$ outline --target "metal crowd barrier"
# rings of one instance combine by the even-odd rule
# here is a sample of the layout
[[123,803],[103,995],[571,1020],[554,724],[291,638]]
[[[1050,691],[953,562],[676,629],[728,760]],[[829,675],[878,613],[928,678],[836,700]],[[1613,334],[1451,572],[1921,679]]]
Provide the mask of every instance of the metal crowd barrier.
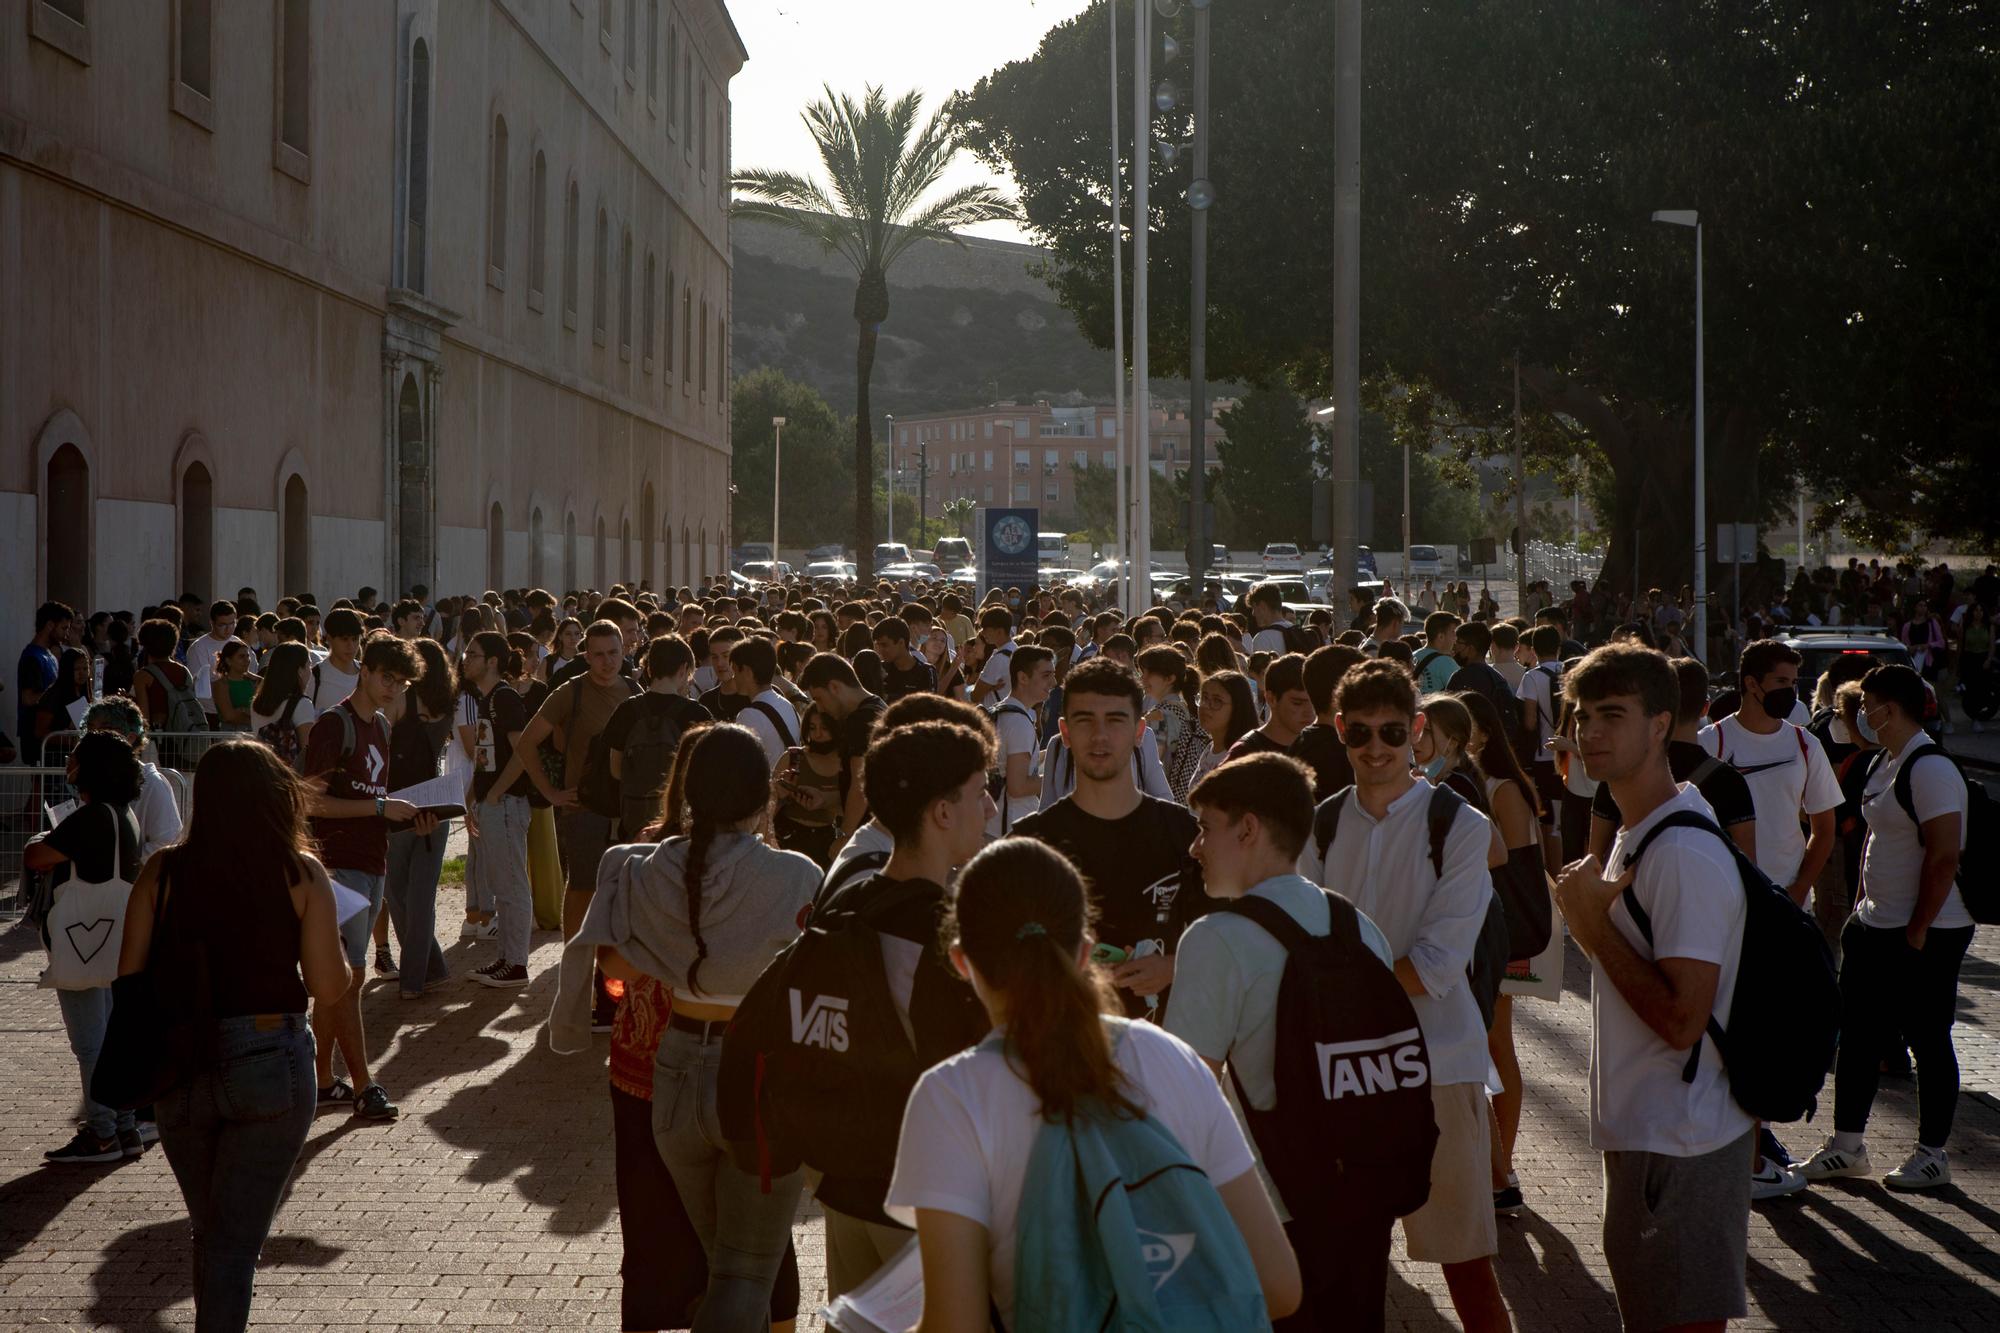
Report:
[[59,805],[72,798],[62,768],[11,766],[0,767],[0,920],[12,921],[24,913],[31,895],[29,880],[23,866],[23,853],[28,840],[49,828],[45,807]]
[[[251,733],[225,730],[195,732],[149,731],[147,744],[140,756],[162,768],[191,774],[208,747],[223,740],[246,738]],[[58,768],[64,767],[81,734],[76,730],[52,732],[43,742],[42,764]]]

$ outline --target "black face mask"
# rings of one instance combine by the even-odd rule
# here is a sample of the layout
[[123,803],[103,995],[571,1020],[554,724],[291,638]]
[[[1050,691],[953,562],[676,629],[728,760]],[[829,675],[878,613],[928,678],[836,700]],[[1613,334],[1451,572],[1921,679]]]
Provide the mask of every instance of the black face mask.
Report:
[[1765,690],[1761,704],[1767,716],[1773,719],[1782,720],[1789,718],[1797,703],[1797,690],[1792,687]]
[[807,742],[806,747],[810,752],[818,754],[833,753],[837,747],[837,742],[833,740],[811,740]]

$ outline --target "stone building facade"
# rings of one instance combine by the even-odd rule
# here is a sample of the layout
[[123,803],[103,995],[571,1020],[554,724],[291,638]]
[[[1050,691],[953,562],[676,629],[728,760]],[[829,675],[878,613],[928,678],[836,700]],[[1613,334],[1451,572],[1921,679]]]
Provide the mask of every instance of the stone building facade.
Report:
[[323,606],[368,584],[388,593],[424,583],[440,594],[531,584],[560,590],[644,578],[657,588],[724,569],[728,542],[729,83],[748,55],[719,0],[0,0],[0,570],[0,628],[20,641],[44,597],[91,609],[139,608],[175,593],[314,592]]

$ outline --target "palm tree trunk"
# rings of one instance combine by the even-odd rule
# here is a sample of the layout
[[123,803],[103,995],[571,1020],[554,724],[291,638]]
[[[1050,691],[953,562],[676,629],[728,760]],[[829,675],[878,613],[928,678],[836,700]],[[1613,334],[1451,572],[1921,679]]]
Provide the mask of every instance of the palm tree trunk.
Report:
[[858,325],[856,372],[855,561],[859,581],[865,586],[873,579],[872,442],[872,415],[870,387],[880,325],[890,313],[885,275],[880,268],[871,267],[860,274],[852,313]]

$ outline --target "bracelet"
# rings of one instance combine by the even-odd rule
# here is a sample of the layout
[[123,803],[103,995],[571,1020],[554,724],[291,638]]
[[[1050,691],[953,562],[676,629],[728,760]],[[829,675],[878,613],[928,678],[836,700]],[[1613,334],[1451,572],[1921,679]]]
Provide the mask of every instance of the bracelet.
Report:
[[379,818],[385,814],[385,798],[379,796],[375,798],[376,814]]

